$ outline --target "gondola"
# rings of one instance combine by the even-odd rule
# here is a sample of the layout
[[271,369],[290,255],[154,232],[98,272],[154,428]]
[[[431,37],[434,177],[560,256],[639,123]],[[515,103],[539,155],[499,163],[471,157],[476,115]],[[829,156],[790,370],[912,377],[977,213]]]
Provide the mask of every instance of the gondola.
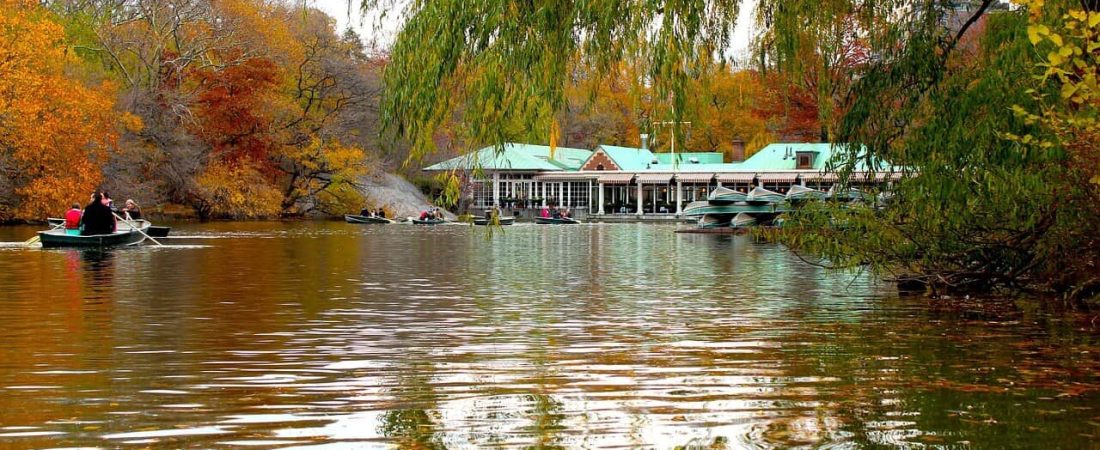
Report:
[[[477,217],[473,218],[473,225],[489,225],[491,222],[491,218],[481,217]],[[499,225],[513,225],[515,221],[515,217],[510,216],[506,217],[499,217]]]
[[540,224],[580,224],[581,222],[575,219],[571,218],[557,218],[535,217],[535,223]]
[[356,224],[391,224],[395,222],[390,219],[382,217],[374,216],[352,215],[349,214],[344,216],[346,222]]
[[75,247],[80,248],[101,248],[134,245],[138,244],[146,239],[145,233],[150,227],[149,222],[143,221],[132,221],[135,226],[130,226],[120,221],[118,225],[118,230],[113,233],[98,235],[69,235],[65,229],[57,229],[38,232],[41,244],[45,248]]

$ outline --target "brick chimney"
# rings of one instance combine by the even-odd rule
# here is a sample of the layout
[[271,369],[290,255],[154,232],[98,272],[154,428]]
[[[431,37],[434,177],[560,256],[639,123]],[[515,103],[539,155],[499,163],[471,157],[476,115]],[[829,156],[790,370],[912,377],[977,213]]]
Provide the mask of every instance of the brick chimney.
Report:
[[732,142],[731,158],[731,162],[739,162],[744,161],[745,157],[745,145],[744,141],[739,138],[735,138]]

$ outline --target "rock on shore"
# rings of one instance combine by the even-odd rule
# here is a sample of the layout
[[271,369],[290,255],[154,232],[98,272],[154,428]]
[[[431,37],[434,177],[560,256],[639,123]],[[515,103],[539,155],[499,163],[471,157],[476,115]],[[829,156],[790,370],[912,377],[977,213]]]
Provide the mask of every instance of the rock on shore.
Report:
[[[380,173],[365,177],[362,181],[363,188],[362,193],[366,197],[368,204],[374,207],[388,207],[398,217],[417,217],[422,210],[432,207],[431,201],[414,185],[400,176],[389,173]],[[451,213],[445,213],[449,219],[455,218]]]

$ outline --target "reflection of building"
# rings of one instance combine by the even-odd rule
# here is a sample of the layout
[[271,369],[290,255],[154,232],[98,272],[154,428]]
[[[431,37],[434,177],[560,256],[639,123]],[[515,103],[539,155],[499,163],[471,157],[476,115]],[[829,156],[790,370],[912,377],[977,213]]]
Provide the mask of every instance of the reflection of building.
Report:
[[[654,153],[648,149],[601,145],[592,150],[557,147],[552,156],[549,146],[509,143],[500,148],[492,146],[427,167],[426,171],[458,171],[465,174],[467,200],[471,208],[480,209],[495,205],[514,210],[551,206],[568,207],[579,213],[600,216],[628,215],[645,216],[658,215],[679,216],[687,203],[706,199],[708,192],[721,186],[747,193],[757,185],[784,195],[795,184],[827,191],[837,182],[837,175],[826,170],[827,164],[834,154],[833,144],[778,143],[767,146],[743,161],[725,162],[721,152]],[[890,175],[881,167],[870,180],[865,166],[861,165],[849,177],[849,183],[855,186],[885,182]],[[734,154],[743,154],[743,148],[736,148]]]

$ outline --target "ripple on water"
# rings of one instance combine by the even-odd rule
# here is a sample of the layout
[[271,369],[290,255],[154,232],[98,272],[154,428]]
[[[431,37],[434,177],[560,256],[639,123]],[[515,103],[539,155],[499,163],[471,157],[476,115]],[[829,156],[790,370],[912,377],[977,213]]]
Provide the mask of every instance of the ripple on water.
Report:
[[396,442],[413,448],[553,447],[630,448],[953,447],[1088,448],[1095,440],[1097,359],[1096,336],[1071,320],[1050,320],[1025,309],[992,327],[984,314],[929,308],[920,301],[891,299],[889,289],[867,278],[824,273],[777,247],[738,237],[675,235],[665,226],[514,227],[490,241],[471,227],[359,227],[338,223],[182,224],[172,248],[107,252],[5,252],[0,267],[0,387],[0,436],[30,448],[78,446],[389,448]]

